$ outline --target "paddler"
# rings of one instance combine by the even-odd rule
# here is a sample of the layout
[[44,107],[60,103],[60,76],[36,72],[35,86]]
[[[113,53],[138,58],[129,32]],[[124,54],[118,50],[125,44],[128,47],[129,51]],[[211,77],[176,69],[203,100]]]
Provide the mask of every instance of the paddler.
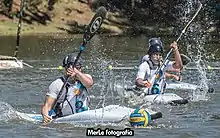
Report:
[[181,70],[183,66],[181,56],[179,52],[178,47],[176,42],[171,43],[170,47],[173,48],[174,56],[175,61],[169,61],[164,70],[160,70],[159,74],[157,75],[155,80],[152,82],[150,82],[153,76],[154,76],[157,69],[162,63],[163,61],[163,52],[164,50],[162,42],[159,38],[152,38],[149,40],[148,53],[142,59],[141,63],[138,68],[138,71],[136,79],[136,86],[140,88],[148,88],[146,94],[156,94],[163,93],[166,83],[166,76],[169,77],[169,76],[164,74],[166,74],[166,71],[173,70]]
[[[171,69],[173,70],[168,70],[166,73],[165,71],[165,75],[166,79],[173,79],[177,81],[181,81],[182,80],[182,76],[180,74],[182,69]],[[149,55],[146,55],[142,57],[140,64],[141,64],[146,61],[149,60]],[[174,72],[177,74],[174,74],[168,73],[168,71],[170,72]]]
[[[45,124],[51,121],[52,118],[56,118],[65,116],[77,113],[88,110],[89,99],[88,94],[88,90],[93,84],[93,80],[91,75],[83,73],[82,70],[82,60],[80,57],[75,66],[73,69],[73,64],[75,59],[71,55],[67,55],[63,60],[63,66],[65,69],[65,75],[55,80],[50,84],[48,92],[46,94],[44,105],[43,104],[41,113],[43,117],[43,123]],[[64,83],[68,75],[70,78],[66,86],[61,93],[62,94],[59,94]],[[54,107],[54,111],[55,112],[51,113],[53,110],[51,110],[53,107],[56,102],[56,106]],[[48,114],[53,114],[52,117]]]

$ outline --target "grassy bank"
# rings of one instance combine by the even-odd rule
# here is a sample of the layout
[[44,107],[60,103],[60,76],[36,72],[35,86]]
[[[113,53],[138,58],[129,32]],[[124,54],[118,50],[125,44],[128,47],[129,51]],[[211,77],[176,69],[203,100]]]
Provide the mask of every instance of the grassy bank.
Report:
[[[76,1],[64,0],[66,1],[61,1],[57,2],[54,6],[54,10],[52,11],[48,11],[46,7],[47,1],[44,1],[39,5],[35,7],[28,7],[28,5],[27,4],[25,9],[24,7],[21,35],[41,34],[47,34],[66,33],[64,34],[70,33],[67,31],[72,31],[72,33],[81,33],[79,28],[76,27],[81,26],[85,26],[83,25],[88,24],[94,14],[87,4]],[[3,14],[0,14],[0,35],[16,35],[17,31],[17,27],[18,19],[16,16],[13,16],[13,19],[12,19],[8,17]],[[14,15],[15,15],[16,11],[19,12],[19,10],[20,0],[14,0],[14,5],[12,11],[14,11]]]
[[[58,29],[57,26],[58,25],[52,24],[47,26],[41,25],[31,25],[24,23],[22,23],[21,32],[22,35],[27,35],[40,34],[44,35],[42,34],[49,34],[64,33],[65,35],[66,31]],[[13,21],[14,22],[10,21],[3,21],[5,22],[0,22],[0,35],[5,36],[10,36],[14,35],[13,36],[17,34],[18,25],[17,22]]]
[[[26,7],[24,11],[24,18],[23,16],[21,35],[33,35],[38,34],[42,35],[73,34],[82,34],[84,26],[88,24],[93,17],[94,13],[91,9],[88,4],[84,2],[84,3],[77,0],[70,0],[58,1],[54,6],[54,11],[48,11],[45,5],[47,4],[46,0],[44,2],[36,7],[33,6],[31,10]],[[164,36],[174,35],[178,29],[173,27],[172,25],[160,24],[156,22],[149,22],[149,21],[145,24],[136,22],[136,20],[131,21],[125,16],[119,12],[108,12],[107,18],[102,26],[101,31],[102,33],[106,33],[110,35],[138,35],[143,34],[149,36],[161,36],[166,35]],[[12,19],[0,14],[0,35],[4,36],[11,35],[15,36],[17,32],[17,27],[18,19],[15,15],[13,19]],[[206,30],[213,35],[219,35],[217,28],[214,26]],[[15,5],[19,8],[20,1],[18,0],[14,0]],[[16,11],[16,7],[15,9],[12,11]]]

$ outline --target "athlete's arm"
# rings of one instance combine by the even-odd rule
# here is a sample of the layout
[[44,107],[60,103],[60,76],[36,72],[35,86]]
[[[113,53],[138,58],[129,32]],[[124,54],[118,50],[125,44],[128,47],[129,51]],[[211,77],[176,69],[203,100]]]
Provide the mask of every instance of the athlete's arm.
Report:
[[70,75],[72,77],[76,77],[76,79],[80,81],[87,89],[91,87],[93,84],[93,80],[91,76],[92,75],[82,73],[80,68],[79,70],[75,68],[74,69],[70,68],[68,68],[67,71],[67,75]]
[[182,80],[181,79],[181,77],[177,75],[173,74],[172,74],[165,72],[166,79],[167,78],[172,78],[178,81]]
[[151,83],[145,80],[143,79],[145,79],[145,75],[149,76],[150,74],[150,68],[147,62],[144,62],[139,66],[137,75],[136,80],[136,85],[140,87],[148,87],[148,89],[151,85]]
[[174,42],[172,43],[171,43],[170,47],[172,47],[174,52],[175,61],[173,65],[173,68],[176,69],[181,69],[183,66],[181,56],[178,49],[177,44],[178,43]]
[[44,105],[42,107],[41,112],[43,119],[43,124],[45,124],[49,122],[50,122],[51,118],[48,114],[49,114],[49,112],[52,108],[56,101],[58,95],[63,84],[63,82],[59,79],[58,79],[54,81],[50,84],[48,92],[46,94]]
[[80,72],[76,73],[76,76],[79,81],[88,89],[88,88],[92,87],[93,83],[93,80],[91,75],[87,74],[85,74],[79,71]]
[[49,96],[46,96],[45,102],[43,106],[42,107],[41,113],[43,118],[43,122],[42,120],[43,124],[46,124],[51,121],[52,118],[48,115],[49,111],[51,110],[54,103],[55,103],[56,99],[53,98]]

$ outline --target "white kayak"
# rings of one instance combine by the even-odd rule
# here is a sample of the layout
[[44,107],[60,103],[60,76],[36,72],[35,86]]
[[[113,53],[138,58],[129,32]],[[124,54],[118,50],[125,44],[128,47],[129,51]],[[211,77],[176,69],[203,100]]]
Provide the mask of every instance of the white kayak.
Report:
[[[204,89],[200,86],[193,84],[182,82],[178,81],[174,81],[172,82],[167,82],[166,89],[169,90],[180,90],[191,91],[189,90],[193,91],[197,90],[201,90]],[[209,93],[213,93],[214,91],[214,89],[210,87],[209,86],[208,91]]]
[[199,86],[197,85],[192,84],[179,81],[175,81],[171,82],[167,82],[166,89],[169,90],[195,90],[199,88]]
[[116,90],[119,95],[119,96],[132,99],[138,99],[143,103],[148,102],[152,103],[169,104],[173,105],[180,104],[187,104],[188,102],[188,100],[181,97],[176,94],[172,93],[157,94],[149,95],[142,95],[144,90],[143,90],[136,88],[136,86],[127,87],[123,87],[119,85],[116,85],[117,89]]
[[23,61],[22,60],[18,60],[16,57],[6,56],[0,55],[0,69],[8,69],[19,68],[23,68]]
[[125,95],[124,96],[124,97],[129,98],[131,99],[130,103],[132,103],[138,100],[139,103],[149,103],[147,102],[154,104],[165,104],[176,105],[187,104],[189,101],[188,100],[181,97],[174,93],[166,93],[160,94],[144,95],[140,95],[140,93],[138,93],[138,94],[133,91],[127,91]]
[[[167,82],[166,89],[167,90],[188,90],[186,91],[192,90],[196,90],[200,88],[198,85],[188,83],[177,81],[173,81],[171,82]],[[124,86],[125,90],[131,90],[135,88],[136,86],[134,85],[132,86]],[[115,89],[117,90],[121,90],[122,86],[120,84],[118,85],[119,84],[115,85]]]
[[169,104],[173,105],[182,104],[187,104],[188,102],[188,100],[181,97],[176,94],[172,93],[165,93],[163,94],[157,94],[151,95],[147,95],[142,99],[145,101],[153,103],[162,104]]
[[[58,118],[53,120],[52,122],[55,123],[69,123],[73,124],[78,123],[88,124],[101,123],[118,123],[126,119],[128,119],[132,111],[134,111],[134,109],[121,106],[117,105],[110,105],[103,108],[101,108],[94,110],[90,110],[67,116]],[[16,112],[18,116],[19,116],[24,119],[30,121],[38,122],[42,122],[42,115],[40,114],[30,114],[26,113]],[[160,112],[156,112],[149,109],[144,109],[150,113],[152,120],[155,119],[161,118],[162,117],[162,113]]]

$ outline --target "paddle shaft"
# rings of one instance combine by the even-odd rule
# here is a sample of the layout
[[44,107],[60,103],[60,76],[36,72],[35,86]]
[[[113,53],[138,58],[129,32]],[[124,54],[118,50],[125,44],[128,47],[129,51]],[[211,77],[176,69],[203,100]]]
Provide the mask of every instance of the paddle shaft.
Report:
[[[169,62],[168,59],[173,50],[173,49],[172,47],[166,56],[163,63],[162,64],[156,71],[155,74],[151,80],[152,83],[154,81],[156,76],[159,72],[159,71],[164,69],[168,63]],[[202,4],[200,3],[199,7],[196,13],[195,14],[185,27],[182,31],[178,38],[177,39],[176,41],[177,43],[185,32],[186,30],[198,14],[202,7]]]
[[[79,59],[79,58],[81,55],[81,54],[84,50],[87,43],[87,40],[85,39],[83,39],[83,42],[81,46],[80,45],[80,50],[78,54],[77,55],[76,59],[74,61],[73,68],[74,68],[76,64]],[[70,77],[71,76],[67,76],[67,77],[62,87],[61,88],[61,89],[57,97],[58,97],[55,103],[56,104],[54,104],[52,109],[54,109],[56,106],[58,102],[59,97],[61,97],[63,89],[65,88]],[[66,96],[67,92],[67,90],[65,93]]]
[[[97,12],[93,17],[88,26],[86,26],[83,38],[83,41],[80,47],[80,50],[74,62],[73,67],[74,68],[78,60],[81,55],[81,54],[84,50],[86,45],[87,45],[87,43],[95,34],[99,29],[101,26],[106,16],[107,12],[108,11],[104,8],[106,7],[100,7]],[[57,105],[58,101],[61,96],[63,92],[64,87],[65,88],[70,77],[71,76],[67,76],[67,77],[58,95],[55,103],[52,108],[53,110]],[[65,95],[66,98],[68,92],[67,91],[64,93]],[[63,100],[62,104],[64,102]],[[65,101],[65,98],[64,99]],[[73,110],[72,111],[73,113]],[[50,116],[50,113],[49,114]]]
[[19,17],[18,26],[17,33],[16,46],[14,54],[14,57],[17,57],[18,53],[18,49],[20,44],[20,35],[22,23],[23,12],[24,4],[24,0],[21,0],[20,5]]
[[[14,56],[16,60],[16,63],[18,61],[17,57],[18,55],[18,51],[20,43],[20,37],[22,22],[23,12],[25,0],[21,0],[20,5],[19,17],[18,26],[17,32],[16,45],[14,53],[13,57]],[[22,62],[24,66],[25,65],[28,67],[32,68],[34,67],[24,62]]]

